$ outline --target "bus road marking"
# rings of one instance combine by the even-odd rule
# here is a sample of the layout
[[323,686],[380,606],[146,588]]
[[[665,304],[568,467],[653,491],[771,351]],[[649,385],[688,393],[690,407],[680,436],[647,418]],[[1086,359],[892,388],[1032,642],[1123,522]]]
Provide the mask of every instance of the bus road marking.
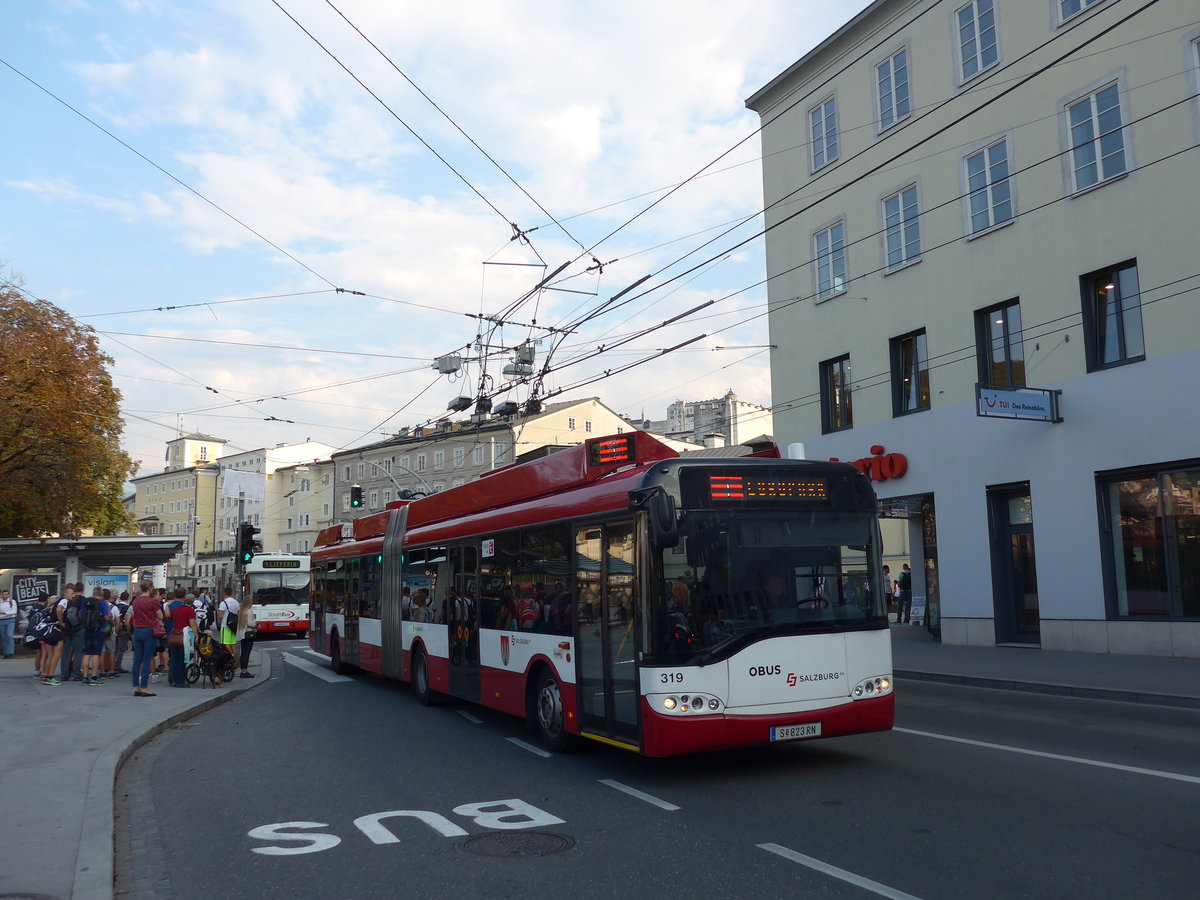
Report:
[[550,758],[553,754],[517,738],[510,737],[505,740],[527,751],[543,758]]
[[464,710],[457,710],[456,712],[462,717],[473,724],[483,724],[483,720]]
[[765,843],[755,845],[767,851],[820,872],[892,900],[919,900],[915,896],[821,861],[774,843]]
[[910,729],[895,727],[894,731],[906,734],[925,737],[984,748],[1108,769],[1130,773],[1180,781],[1200,785],[1200,776],[1195,776],[1070,756],[1048,752],[1029,749]]
[[330,683],[349,682],[355,680],[351,677],[337,674],[310,661],[286,652],[281,657],[288,663],[310,674]]
[[310,647],[306,647],[301,651],[319,660],[325,661],[327,662],[330,658],[329,656],[313,649]]
[[667,811],[673,811],[678,810],[682,807],[678,806],[611,779],[599,779],[600,783],[606,785],[624,793]]

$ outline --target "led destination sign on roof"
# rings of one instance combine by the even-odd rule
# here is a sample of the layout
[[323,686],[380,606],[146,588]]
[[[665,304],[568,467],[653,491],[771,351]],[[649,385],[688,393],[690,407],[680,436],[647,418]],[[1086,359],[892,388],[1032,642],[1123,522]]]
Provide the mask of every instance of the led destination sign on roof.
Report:
[[297,569],[301,568],[301,561],[296,559],[279,559],[275,560],[269,559],[261,559],[260,563],[262,569]]
[[749,501],[800,500],[823,501],[828,499],[827,484],[824,479],[798,479],[746,476],[714,476],[709,477],[710,498],[715,501]]

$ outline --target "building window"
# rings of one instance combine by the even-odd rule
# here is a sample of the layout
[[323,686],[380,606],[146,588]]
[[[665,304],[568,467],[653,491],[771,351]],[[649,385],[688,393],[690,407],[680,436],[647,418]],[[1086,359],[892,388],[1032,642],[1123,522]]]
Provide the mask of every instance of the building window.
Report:
[[818,300],[827,299],[846,290],[846,257],[844,237],[844,222],[839,222],[817,233],[814,237]]
[[382,496],[382,501],[385,507],[391,500],[392,498],[392,493],[391,489],[384,489]]
[[576,431],[576,419],[573,417],[568,417],[567,426],[569,431]]
[[374,509],[379,507],[379,494],[378,490],[373,490],[369,492],[369,508]]
[[357,465],[357,476],[360,481],[365,477],[366,473],[366,462],[359,462]]
[[416,472],[424,472],[426,468],[426,454],[422,453],[416,455]]
[[922,330],[891,339],[890,344],[893,390],[893,414],[897,416],[930,409],[929,371],[926,338],[926,331]]
[[351,468],[348,464],[344,468],[343,476],[343,480],[349,481],[351,478]]
[[285,530],[289,531],[293,529],[293,520],[290,516],[286,519],[286,523]]
[[322,504],[322,517],[327,520],[330,516],[331,512],[330,505],[328,502]]
[[1059,9],[1062,23],[1078,14],[1085,9],[1102,1],[1100,0],[1058,0]]
[[993,0],[973,0],[956,11],[961,78],[965,82],[998,61],[998,47]]
[[1011,220],[1013,215],[1009,165],[1006,138],[963,158],[967,187],[967,200],[971,234],[976,234]]
[[911,111],[908,74],[907,49],[902,49],[876,67],[877,93],[881,132],[889,128],[897,122],[907,117]]
[[584,429],[585,433],[591,433],[593,424],[591,420],[584,420]]
[[385,472],[390,474],[392,470],[393,462],[394,458],[391,457],[384,459],[382,468]]
[[481,466],[484,464],[485,460],[484,446],[481,444],[476,444],[473,449],[473,464],[477,466]]
[[1144,349],[1140,297],[1136,261],[1130,261],[1111,268],[1088,274],[1080,278],[1083,297],[1083,316],[1088,370],[1092,371],[1144,359]]
[[820,364],[822,433],[829,433],[850,428],[852,424],[852,402],[850,386],[850,361],[849,354]]
[[433,483],[433,489],[434,493],[439,493],[445,490],[445,486],[444,482],[438,481]]
[[1200,567],[1195,548],[1200,538],[1200,460],[1192,463],[1105,477],[1098,480],[1105,517],[1102,532],[1109,580],[1113,595],[1111,607],[1117,617],[1200,618],[1200,591],[1196,590]]
[[1073,190],[1077,192],[1122,174],[1126,171],[1126,162],[1119,87],[1115,82],[1066,106],[1069,129]]
[[919,211],[916,185],[912,185],[884,199],[883,204],[885,231],[887,269],[896,269],[920,259]]
[[203,461],[207,461],[208,457],[208,448],[205,446],[201,446],[199,449],[199,460]]
[[464,448],[459,447],[454,449],[454,467],[459,468],[463,467],[465,460],[465,452]]
[[310,514],[303,514],[298,517],[299,527],[308,527],[310,524]]
[[838,139],[836,105],[836,98],[831,97],[810,111],[810,132],[812,151],[812,167],[814,171],[837,159],[838,155]]
[[311,492],[311,480],[307,479],[302,479],[300,482],[300,491],[306,493]]
[[350,503],[350,499],[348,494],[342,496],[342,512],[348,512],[350,508],[349,503]]
[[437,471],[444,469],[445,461],[445,451],[435,451],[434,456],[434,470]]
[[322,487],[330,487],[330,475],[327,473],[322,475]]
[[1016,388],[1026,386],[1023,355],[1022,328],[1019,301],[1013,300],[976,312],[978,375],[980,383],[987,386]]

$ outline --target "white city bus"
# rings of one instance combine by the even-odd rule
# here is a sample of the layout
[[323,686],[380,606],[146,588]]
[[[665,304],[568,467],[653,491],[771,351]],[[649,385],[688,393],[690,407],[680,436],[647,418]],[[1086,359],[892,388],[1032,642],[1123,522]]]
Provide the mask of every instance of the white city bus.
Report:
[[307,634],[309,623],[309,608],[310,563],[308,555],[272,553],[257,555],[247,564],[244,579],[245,596],[252,599],[259,637],[280,632],[302,636]]

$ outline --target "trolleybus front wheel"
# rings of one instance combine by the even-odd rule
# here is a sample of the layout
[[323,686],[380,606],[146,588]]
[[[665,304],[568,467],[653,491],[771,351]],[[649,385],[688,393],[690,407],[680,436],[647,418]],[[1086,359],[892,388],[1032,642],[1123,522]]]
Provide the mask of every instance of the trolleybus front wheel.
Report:
[[572,747],[572,735],[566,731],[561,690],[558,681],[552,671],[546,669],[541,673],[534,698],[533,716],[542,742],[547,749],[556,753],[568,752]]

